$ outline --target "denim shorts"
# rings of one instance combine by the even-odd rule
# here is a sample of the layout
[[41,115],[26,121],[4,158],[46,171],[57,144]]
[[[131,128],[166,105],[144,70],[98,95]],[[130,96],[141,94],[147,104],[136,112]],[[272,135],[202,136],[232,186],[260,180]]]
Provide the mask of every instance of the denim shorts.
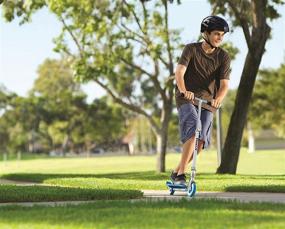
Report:
[[[183,144],[192,137],[195,133],[196,128],[197,124],[198,112],[198,108],[192,104],[191,103],[187,103],[182,105],[178,108],[179,128],[180,134],[180,139]],[[202,108],[201,113],[201,122],[202,128],[199,139],[203,141],[204,141],[203,149],[208,147],[210,144],[211,136],[211,132],[213,120],[213,113],[207,110]]]

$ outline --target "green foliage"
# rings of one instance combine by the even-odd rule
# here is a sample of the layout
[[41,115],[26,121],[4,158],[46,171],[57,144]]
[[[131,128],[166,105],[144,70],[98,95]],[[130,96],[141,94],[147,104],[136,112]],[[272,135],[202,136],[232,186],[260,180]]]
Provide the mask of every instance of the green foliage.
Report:
[[234,46],[232,42],[225,42],[227,43],[223,43],[221,46],[221,48],[225,49],[228,53],[232,61],[233,61],[238,53],[239,53],[239,49],[238,48]]
[[180,145],[179,130],[179,126],[177,114],[172,114],[172,118],[169,124],[168,131],[168,147],[178,146]]
[[17,153],[18,151],[27,152],[47,152],[55,148],[65,151],[73,149],[76,152],[90,150],[90,147],[94,147],[94,143],[99,144],[107,143],[110,144],[119,140],[126,132],[123,112],[122,108],[107,102],[106,98],[97,99],[91,104],[87,104],[86,100],[86,96],[80,88],[79,84],[74,82],[69,63],[65,60],[52,60],[48,59],[38,68],[38,76],[28,97],[22,97],[10,94],[3,89],[0,92],[0,102],[3,114],[0,118],[0,134],[1,138],[0,143],[0,148],[1,152]]
[[7,89],[3,86],[0,85],[0,152],[5,152],[7,149],[9,138],[9,128],[11,123],[10,119],[11,120],[9,116],[5,115],[6,112],[10,112],[9,111],[11,108],[10,104],[11,100],[15,98],[16,95],[7,91]]
[[[124,114],[124,110],[120,106],[113,104],[112,105],[107,103],[107,99],[108,98],[104,97],[96,100],[90,105],[88,118],[86,119],[90,122],[86,125],[92,126],[94,132],[96,132],[93,137],[95,142],[103,144],[109,144],[113,142],[118,142],[126,133],[127,129],[124,122],[125,119]],[[88,128],[88,126],[85,127]]]
[[[223,0],[215,1],[217,0],[209,0],[209,1],[215,10],[214,14],[219,14],[219,13],[224,15],[228,14],[231,17],[232,21],[232,27],[236,27],[241,25],[241,20],[243,20],[251,27],[253,26],[253,22],[251,16],[252,4],[250,0],[244,0],[240,1],[236,0],[235,1]],[[276,7],[280,5],[284,4],[284,0],[269,0],[267,4],[266,9],[265,15],[267,19],[273,20],[281,16]],[[236,13],[231,6],[234,6],[237,11],[237,12]],[[239,15],[240,16],[235,15],[238,11]]]
[[4,86],[0,85],[0,112],[2,112],[6,109],[8,108],[9,102],[15,95],[15,94],[8,92],[6,88]]
[[[229,125],[231,116],[234,109],[234,103],[236,95],[236,90],[229,90],[226,96],[222,106],[222,119],[221,121],[223,137],[223,143],[225,140],[226,134],[228,130]],[[217,123],[214,123],[214,127],[215,125]]]
[[72,77],[72,72],[70,68],[70,63],[64,60],[56,60],[46,59],[44,63],[39,66],[38,71],[38,78],[36,79],[31,93],[37,93],[37,95],[44,96],[58,97],[60,94],[65,93],[70,97],[72,94],[81,93],[79,85],[75,83]]
[[271,128],[275,129],[280,136],[285,137],[285,97],[284,93],[285,89],[285,64],[283,64],[277,69],[265,69],[260,71],[254,91],[253,97],[251,102],[250,115],[250,121],[258,128]]
[[39,9],[40,9],[45,6],[46,2],[45,0],[28,0],[24,1],[20,0],[5,0],[7,1],[3,1],[2,10],[3,8],[3,14],[4,18],[8,21],[11,21],[16,17],[22,18],[20,24],[22,24],[30,21],[31,15]]
[[[39,1],[29,1],[25,4],[21,1],[12,1],[3,5],[4,17],[9,21],[13,20],[15,13],[24,23],[28,20],[34,12],[45,6],[63,23],[62,31],[57,38],[54,39],[55,45],[55,51],[63,53],[73,59],[73,66],[76,79],[80,82],[85,82],[93,80],[102,82],[121,99],[131,100],[132,103],[139,104],[143,101],[146,107],[154,112],[158,108],[155,100],[159,94],[156,87],[154,87],[153,81],[148,78],[144,71],[146,69],[154,69],[153,63],[156,59],[162,72],[157,72],[156,78],[161,79],[160,83],[163,87],[165,80],[169,75],[169,66],[168,51],[173,55],[173,51],[178,47],[179,41],[179,36],[178,31],[166,29],[166,22],[164,13],[161,10],[167,2],[154,1],[154,3],[145,1],[140,3],[129,1],[124,2],[104,0],[102,1],[71,1],[57,0]],[[72,53],[66,41],[71,37],[77,48],[76,52]],[[181,2],[177,0],[177,5]],[[146,89],[145,85],[150,85]],[[157,115],[161,112],[155,112]],[[152,90],[148,90],[150,86]]]
[[18,151],[26,151],[27,143],[34,140],[34,131],[36,131],[38,127],[41,114],[41,108],[37,105],[40,104],[35,97],[26,98],[13,95],[7,103],[7,107],[0,118],[0,123],[2,123],[2,136],[5,140],[1,141],[1,147],[4,153],[7,148],[9,152],[15,153]]

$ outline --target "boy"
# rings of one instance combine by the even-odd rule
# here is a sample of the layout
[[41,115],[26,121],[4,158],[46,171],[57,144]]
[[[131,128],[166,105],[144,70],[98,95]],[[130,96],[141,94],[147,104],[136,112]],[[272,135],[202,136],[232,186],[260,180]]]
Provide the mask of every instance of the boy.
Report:
[[[180,131],[180,139],[183,144],[183,150],[180,162],[176,168],[172,172],[170,177],[174,184],[178,184],[182,185],[186,183],[186,171],[188,163],[192,160],[195,143],[195,135],[197,116],[197,108],[194,100],[194,96],[203,99],[212,101],[211,106],[203,105],[201,113],[201,118],[202,128],[199,140],[198,154],[203,149],[208,147],[210,143],[210,139],[213,117],[213,108],[218,108],[222,102],[228,90],[228,85],[230,69],[230,59],[228,53],[219,47],[223,39],[224,34],[229,31],[229,27],[227,23],[223,18],[216,16],[208,16],[201,22],[201,31],[204,42],[193,43],[186,45],[180,58],[178,64],[175,74],[176,84],[176,101],[178,112]],[[183,92],[184,96],[180,96]]]

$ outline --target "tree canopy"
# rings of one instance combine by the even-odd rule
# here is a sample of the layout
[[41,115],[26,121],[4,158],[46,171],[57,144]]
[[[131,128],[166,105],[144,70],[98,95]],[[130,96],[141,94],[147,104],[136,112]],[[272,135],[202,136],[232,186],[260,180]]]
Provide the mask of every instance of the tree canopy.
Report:
[[275,129],[279,136],[285,137],[285,80],[285,64],[283,64],[277,69],[264,69],[260,70],[258,76],[251,103],[250,121],[255,124],[255,128],[271,128]]

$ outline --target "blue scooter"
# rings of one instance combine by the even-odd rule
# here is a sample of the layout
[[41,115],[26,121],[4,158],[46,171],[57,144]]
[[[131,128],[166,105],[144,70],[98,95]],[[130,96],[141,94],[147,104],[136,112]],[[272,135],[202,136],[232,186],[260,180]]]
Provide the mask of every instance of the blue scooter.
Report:
[[[198,144],[202,126],[201,123],[201,114],[202,104],[204,103],[208,105],[209,105],[210,102],[209,101],[198,98],[195,97],[195,99],[198,103],[198,112],[197,127],[195,131],[195,146],[193,154],[193,159],[191,169],[191,173],[190,180],[187,187],[187,185],[176,185],[172,182],[171,181],[167,181],[166,184],[169,189],[170,193],[170,195],[172,195],[176,192],[174,191],[183,191],[188,193],[186,194],[190,197],[192,197],[195,195],[197,187],[196,186],[195,180],[196,172],[196,162],[198,151]],[[184,96],[184,94],[181,94],[181,96]]]

